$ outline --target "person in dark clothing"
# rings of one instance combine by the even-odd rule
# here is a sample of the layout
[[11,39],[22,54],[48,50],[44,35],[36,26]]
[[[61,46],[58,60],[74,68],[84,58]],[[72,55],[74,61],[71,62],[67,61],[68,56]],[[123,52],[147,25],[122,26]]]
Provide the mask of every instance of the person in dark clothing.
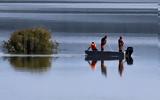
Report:
[[124,48],[124,43],[122,39],[122,37],[121,35],[118,41],[119,52],[123,52]]
[[104,51],[104,47],[107,41],[106,38],[107,40],[107,35],[105,35],[101,40],[101,51]]

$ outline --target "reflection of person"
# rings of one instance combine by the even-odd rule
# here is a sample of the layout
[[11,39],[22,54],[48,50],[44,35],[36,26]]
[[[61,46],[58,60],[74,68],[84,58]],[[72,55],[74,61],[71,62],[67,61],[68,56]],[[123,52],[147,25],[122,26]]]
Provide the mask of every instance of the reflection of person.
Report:
[[119,52],[123,52],[124,48],[124,43],[122,39],[122,37],[121,35],[118,41]]
[[106,44],[107,35],[105,35],[101,40],[101,51],[104,51],[104,47]]
[[88,60],[89,65],[90,65],[92,70],[95,70],[96,68],[96,66],[97,60],[92,60],[90,63]]
[[88,50],[91,49],[93,50],[91,51],[97,51],[96,45],[95,42],[92,42],[88,49]]
[[119,64],[118,69],[120,76],[122,76],[124,68],[123,61],[124,60],[119,60]]
[[104,60],[101,60],[101,71],[103,75],[107,76],[107,68],[105,64],[104,65]]

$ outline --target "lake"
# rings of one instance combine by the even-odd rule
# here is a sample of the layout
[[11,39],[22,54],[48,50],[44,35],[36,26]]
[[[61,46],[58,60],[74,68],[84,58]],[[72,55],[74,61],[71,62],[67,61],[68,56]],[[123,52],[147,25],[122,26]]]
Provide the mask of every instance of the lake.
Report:
[[[81,13],[62,13],[46,12],[36,13],[36,11],[32,12],[23,12],[24,8],[18,12],[12,11],[8,11],[13,8],[7,8],[8,12],[0,12],[0,44],[3,40],[7,40],[12,32],[18,29],[39,26],[47,27],[52,33],[53,39],[59,43],[58,53],[48,57],[40,56],[42,57],[27,57],[23,56],[15,57],[8,56],[4,57],[6,54],[0,48],[0,99],[7,100],[15,100],[19,99],[24,100],[70,100],[104,100],[108,99],[113,100],[159,100],[160,96],[159,94],[160,88],[159,86],[160,82],[160,68],[159,59],[160,49],[159,42],[160,36],[158,28],[159,27],[157,22],[159,19],[155,13],[151,11],[140,14],[135,11],[129,12],[117,13],[117,11],[111,14],[110,12],[101,13],[94,13],[91,9],[91,14]],[[104,66],[102,66],[102,62],[98,61],[94,67],[89,62],[85,60],[85,51],[91,42],[95,41],[99,50],[100,50],[100,40],[106,33],[108,36],[106,50],[113,51],[118,51],[118,46],[117,44],[119,36],[122,35],[125,43],[125,48],[132,46],[134,50],[131,61],[127,62],[125,58],[123,61],[115,60],[108,60],[104,61]],[[3,8],[1,3],[0,7]],[[25,3],[25,7],[27,7]]]

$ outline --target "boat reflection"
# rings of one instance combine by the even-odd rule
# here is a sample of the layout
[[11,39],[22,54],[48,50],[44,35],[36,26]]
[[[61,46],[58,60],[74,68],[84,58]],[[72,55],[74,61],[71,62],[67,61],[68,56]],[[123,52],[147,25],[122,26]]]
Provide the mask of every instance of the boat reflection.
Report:
[[[119,61],[118,66],[118,71],[120,76],[122,77],[123,75],[124,67],[124,63],[127,63],[127,65],[132,65],[133,63],[133,59],[130,55],[129,57],[127,56],[126,55],[125,59],[118,59],[112,58],[114,59],[104,60],[104,59],[99,61],[101,61],[101,70],[102,76],[103,74],[106,78],[107,76],[107,67],[105,63],[103,62],[107,61],[118,60]],[[85,60],[88,61],[89,64],[92,70],[95,70],[96,69],[96,65],[99,60],[100,59],[96,60],[95,59],[93,60],[89,60],[87,56],[86,56]]]
[[21,71],[38,72],[42,72],[47,71],[50,67],[51,69],[52,59],[51,57],[11,57],[8,59],[10,64],[12,65],[14,69]]

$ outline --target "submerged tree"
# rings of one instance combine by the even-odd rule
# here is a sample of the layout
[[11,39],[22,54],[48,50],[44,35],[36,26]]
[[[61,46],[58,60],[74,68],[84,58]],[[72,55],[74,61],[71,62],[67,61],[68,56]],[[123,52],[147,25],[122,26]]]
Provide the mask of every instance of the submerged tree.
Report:
[[26,29],[14,32],[12,34],[9,40],[4,42],[4,45],[3,45],[5,49],[6,49],[8,53],[23,54],[49,54],[53,53],[54,50],[57,49],[57,43],[52,41],[51,33],[46,29],[44,28],[29,28],[31,29]]

